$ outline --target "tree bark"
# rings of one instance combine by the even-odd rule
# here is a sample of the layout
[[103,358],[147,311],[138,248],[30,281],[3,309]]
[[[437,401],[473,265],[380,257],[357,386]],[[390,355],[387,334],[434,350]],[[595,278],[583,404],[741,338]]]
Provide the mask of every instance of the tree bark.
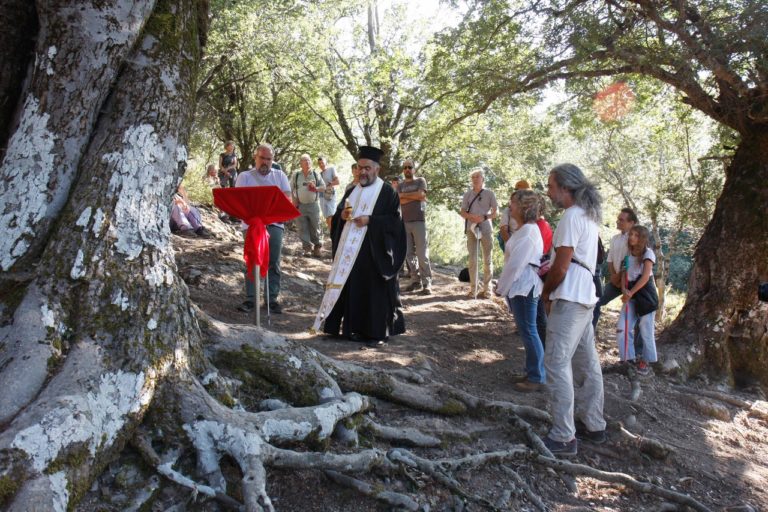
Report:
[[[43,66],[44,81],[56,81],[39,101],[35,79],[22,97],[27,107],[5,161],[12,164],[13,146],[51,155],[50,168],[32,167],[44,174],[46,181],[63,187],[45,204],[66,203],[65,209],[47,209],[51,232],[37,225],[29,247],[44,247],[33,274],[16,302],[2,298],[7,324],[0,328],[0,407],[0,454],[0,475],[13,474],[15,490],[6,510],[64,510],[79,498],[122,445],[127,435],[140,421],[167,374],[184,372],[199,361],[200,332],[183,283],[178,276],[169,242],[168,221],[171,197],[184,170],[189,127],[194,111],[194,86],[200,51],[194,0],[159,3],[145,27],[153,3],[123,8],[104,5],[73,11],[62,6],[55,30],[41,31],[42,48],[59,48]],[[39,187],[16,188],[17,198],[8,198],[13,190],[3,189],[2,198],[23,203],[38,201]],[[15,245],[4,244],[0,255],[4,261],[16,261]],[[44,132],[51,147],[38,147],[36,138]],[[78,112],[76,127],[67,115],[87,106],[88,112]],[[47,65],[57,66],[54,76],[44,72]],[[32,118],[36,119],[33,130],[24,129]],[[64,152],[52,156],[57,146]]]
[[0,32],[0,53],[3,57],[0,63],[0,162],[4,156],[8,138],[11,132],[16,112],[16,108],[26,74],[37,33],[37,21],[34,4],[26,0],[10,0],[0,3],[0,20],[8,20]]
[[757,300],[757,287],[760,276],[768,274],[768,178],[768,130],[761,126],[752,133],[745,134],[727,171],[725,184],[712,218],[696,248],[686,304],[676,320],[662,335],[660,341],[671,345],[662,349],[662,354],[674,358],[689,373],[706,372],[719,377],[726,377],[731,384],[746,385],[758,383],[768,390],[768,305]]
[[[10,138],[0,171],[0,230],[5,234],[0,241],[0,268],[4,270],[26,268],[43,248],[49,231],[64,206],[76,176],[79,162],[87,145],[99,110],[110,92],[120,66],[132,49],[154,4],[154,0],[146,0],[128,3],[116,0],[91,4],[75,4],[59,1],[37,3],[40,28],[35,50],[35,61],[29,85],[21,96],[21,104],[15,108],[20,114],[18,127]],[[13,23],[13,17],[8,17],[6,23]]]

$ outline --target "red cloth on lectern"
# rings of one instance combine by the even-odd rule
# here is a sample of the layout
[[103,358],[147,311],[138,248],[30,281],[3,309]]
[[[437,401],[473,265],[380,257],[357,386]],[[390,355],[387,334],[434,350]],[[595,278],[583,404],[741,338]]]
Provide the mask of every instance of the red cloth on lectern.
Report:
[[254,265],[260,265],[260,276],[265,278],[269,264],[269,236],[265,226],[272,223],[290,220],[299,216],[299,212],[278,187],[274,186],[264,186],[260,187],[213,188],[214,204],[223,211],[228,214],[241,219],[249,226],[246,235],[244,246],[244,258],[249,278],[253,278],[252,272]]

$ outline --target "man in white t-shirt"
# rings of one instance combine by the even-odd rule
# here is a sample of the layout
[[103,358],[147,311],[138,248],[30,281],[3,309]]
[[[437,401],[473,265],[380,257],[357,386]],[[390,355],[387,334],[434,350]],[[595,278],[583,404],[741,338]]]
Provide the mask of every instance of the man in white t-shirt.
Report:
[[628,253],[628,249],[627,240],[630,229],[637,224],[638,218],[634,211],[630,208],[623,208],[620,212],[617,218],[616,227],[621,232],[611,238],[607,259],[609,270],[609,280],[604,287],[603,292],[595,307],[593,317],[593,327],[596,328],[600,315],[602,307],[621,295],[621,276],[622,264]]
[[[264,186],[277,186],[290,200],[291,196],[291,188],[287,177],[283,171],[272,166],[274,151],[271,145],[265,143],[259,145],[253,155],[255,167],[238,175],[235,187]],[[280,223],[274,223],[266,226],[269,237],[269,261],[268,276],[269,286],[264,291],[265,302],[269,304],[270,312],[277,314],[282,313],[282,308],[277,300],[280,290],[281,274],[280,263],[284,230],[284,225]],[[255,274],[253,280],[248,279],[246,268],[245,277],[246,300],[237,308],[241,311],[250,313],[256,305],[255,288]],[[247,225],[242,223],[243,228],[247,230]]]
[[317,162],[320,169],[320,174],[325,184],[325,190],[319,197],[321,212],[325,218],[329,234],[331,231],[331,222],[337,206],[336,201],[336,194],[335,187],[339,185],[340,181],[336,172],[335,167],[327,165],[326,157],[322,156],[318,156]]
[[597,443],[605,442],[605,421],[603,417],[604,394],[601,368],[595,344],[591,320],[596,297],[593,276],[597,254],[599,225],[601,218],[601,199],[595,187],[586,178],[579,168],[571,164],[561,164],[551,170],[548,181],[548,194],[554,205],[566,209],[553,235],[554,256],[542,293],[548,312],[547,339],[544,362],[551,399],[552,427],[543,442],[553,454],[571,456],[577,453],[575,418],[586,426],[586,431],[579,433],[580,438]]

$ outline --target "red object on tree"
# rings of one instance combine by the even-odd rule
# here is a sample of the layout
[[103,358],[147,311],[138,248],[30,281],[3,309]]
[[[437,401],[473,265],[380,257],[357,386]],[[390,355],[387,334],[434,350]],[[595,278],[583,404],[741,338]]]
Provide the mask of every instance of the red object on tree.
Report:
[[620,81],[612,84],[595,94],[593,101],[593,107],[601,121],[605,122],[618,120],[625,116],[632,110],[635,100],[635,94],[627,84]]
[[277,186],[263,186],[259,187],[242,187],[213,189],[214,204],[225,213],[243,220],[248,226],[244,246],[244,258],[246,265],[249,279],[253,278],[252,270],[255,265],[260,265],[260,277],[266,277],[269,263],[269,236],[265,226],[272,223],[287,221],[297,217],[301,214]]

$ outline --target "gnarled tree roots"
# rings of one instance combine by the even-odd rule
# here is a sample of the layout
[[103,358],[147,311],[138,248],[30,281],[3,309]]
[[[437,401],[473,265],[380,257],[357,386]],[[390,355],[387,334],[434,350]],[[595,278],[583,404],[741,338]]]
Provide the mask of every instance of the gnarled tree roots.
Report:
[[[216,499],[226,508],[259,511],[276,510],[266,488],[269,468],[323,471],[327,478],[396,509],[419,510],[419,496],[385,488],[384,484],[367,482],[361,475],[374,474],[387,477],[386,481],[428,478],[462,499],[492,510],[508,507],[464,486],[456,474],[493,463],[509,476],[507,498],[513,495],[544,511],[546,503],[511,465],[548,467],[557,472],[567,489],[577,491],[575,476],[587,476],[641,492],[657,494],[667,500],[699,510],[708,510],[689,496],[636,480],[628,475],[601,471],[592,467],[555,459],[524,417],[546,423],[549,415],[543,411],[506,402],[488,401],[408,371],[375,370],[330,359],[305,346],[250,327],[209,323],[208,334],[213,342],[205,347],[210,360],[222,364],[221,371],[210,367],[199,380],[190,373],[176,378],[166,389],[171,391],[161,402],[174,404],[172,410],[161,413],[182,421],[177,446],[169,447],[166,454],[155,454],[152,443],[168,445],[167,439],[150,440],[148,430],[142,430],[133,441],[148,462],[164,477],[190,490],[197,498]],[[439,432],[422,432],[418,428],[382,425],[366,414],[381,399],[425,412],[446,416],[469,415],[484,421],[491,418],[519,440],[503,450],[481,452],[453,458],[429,458],[429,451],[446,443]],[[194,449],[196,464],[195,476],[185,475],[174,466],[180,446]],[[236,462],[240,477],[237,500],[226,493],[232,486],[222,471],[223,458]],[[360,433],[370,442],[394,444],[390,449],[357,448]],[[327,448],[338,445],[344,453],[331,453]],[[416,447],[418,454],[403,446]]]

